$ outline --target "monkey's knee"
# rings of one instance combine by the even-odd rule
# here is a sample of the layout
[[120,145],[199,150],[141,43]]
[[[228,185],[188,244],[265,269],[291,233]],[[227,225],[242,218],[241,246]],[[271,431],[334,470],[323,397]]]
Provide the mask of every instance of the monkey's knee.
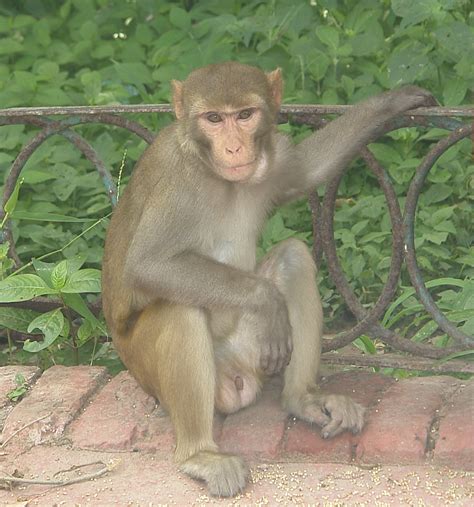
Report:
[[278,245],[281,249],[280,254],[281,258],[284,263],[286,268],[295,271],[303,271],[307,272],[308,270],[315,271],[316,267],[314,260],[308,247],[303,241],[293,238],[289,238]]
[[278,283],[279,279],[283,284],[296,275],[300,274],[307,276],[316,272],[316,266],[307,245],[303,242],[294,238],[290,238],[281,242],[271,250],[267,256],[263,259],[258,272],[263,276],[274,279]]

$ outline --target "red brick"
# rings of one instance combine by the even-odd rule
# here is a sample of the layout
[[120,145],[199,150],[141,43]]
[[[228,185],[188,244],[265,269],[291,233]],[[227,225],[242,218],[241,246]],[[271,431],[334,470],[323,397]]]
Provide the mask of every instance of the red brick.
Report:
[[443,397],[448,395],[457,385],[457,381],[446,377],[409,378],[398,382],[390,387],[379,404],[371,411],[366,428],[359,440],[356,453],[358,460],[367,463],[390,463],[403,464],[424,462],[427,443],[431,425],[442,404]]
[[286,454],[293,456],[294,454],[305,455],[311,455],[318,462],[335,462],[342,463],[351,461],[352,452],[352,448],[354,444],[354,438],[351,433],[346,432],[328,440],[323,439],[320,435],[320,427],[301,421],[295,420],[289,425],[285,448]]
[[[174,453],[175,445],[175,440],[173,428],[170,417],[158,409],[155,413],[151,415],[148,425],[145,437],[137,440],[134,446],[134,450],[153,452],[161,452],[165,455]],[[213,435],[216,442],[218,441],[222,432],[223,416],[216,414],[213,423]]]
[[[323,439],[320,435],[320,427],[301,421],[294,420],[289,427],[284,451],[290,455],[297,454],[312,455],[319,462],[350,462],[352,457],[358,438],[347,432],[328,440]],[[395,380],[378,374],[362,372],[343,372],[326,377],[321,384],[323,392],[335,394],[342,394],[350,397],[364,406],[368,407],[378,402],[384,390]]]
[[99,387],[106,379],[106,369],[101,367],[78,366],[74,367],[54,366],[45,372],[28,395],[11,412],[6,422],[2,435],[4,441],[19,428],[40,418],[42,419],[22,430],[8,445],[19,445],[23,448],[55,440],[62,436],[66,427],[76,416],[86,401]]
[[281,406],[280,401],[281,387],[275,382],[265,386],[262,395],[255,404],[227,417],[224,422],[220,442],[220,446],[223,451],[240,454],[250,457],[257,456],[261,458],[274,458],[279,454],[287,423],[288,416]]
[[41,370],[34,366],[19,366],[15,365],[11,366],[5,366],[0,368],[0,409],[10,402],[7,396],[14,388],[18,387],[15,381],[16,375],[21,375],[24,377],[27,384],[31,384],[40,374]]
[[325,378],[321,385],[322,392],[345,395],[350,397],[355,401],[366,407],[368,407],[379,402],[384,393],[395,381],[393,378],[374,373],[349,371],[335,374]]
[[106,385],[92,401],[86,406],[78,419],[72,423],[68,433],[75,447],[87,449],[116,450],[128,450],[133,449],[134,443],[147,432],[149,419],[155,410],[156,404],[155,399],[146,394],[128,372],[121,372]]
[[474,382],[462,383],[458,391],[447,403],[443,408],[434,452],[433,461],[436,464],[441,464],[456,468],[467,470],[474,470]]

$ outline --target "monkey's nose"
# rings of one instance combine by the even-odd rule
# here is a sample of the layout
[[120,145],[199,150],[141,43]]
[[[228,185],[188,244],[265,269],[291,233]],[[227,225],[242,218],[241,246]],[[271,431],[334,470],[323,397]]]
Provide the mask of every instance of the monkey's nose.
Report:
[[230,147],[226,147],[225,150],[227,154],[235,154],[239,153],[242,149],[242,146],[240,145],[236,147],[234,148],[235,147],[228,148]]

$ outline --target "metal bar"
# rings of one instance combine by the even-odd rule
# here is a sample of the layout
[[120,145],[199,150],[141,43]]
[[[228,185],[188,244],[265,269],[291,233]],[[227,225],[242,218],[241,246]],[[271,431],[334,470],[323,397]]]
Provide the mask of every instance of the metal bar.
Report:
[[[341,354],[328,353],[323,355],[323,361],[335,364],[349,364],[441,372],[457,372],[474,373],[474,365],[457,359],[448,363],[434,362],[455,352],[471,348],[473,338],[466,336],[446,319],[429,295],[417,267],[413,241],[413,226],[417,198],[427,173],[437,158],[452,144],[472,133],[472,127],[465,120],[474,117],[474,106],[421,108],[411,111],[379,127],[376,138],[395,129],[406,127],[441,128],[453,132],[430,150],[418,169],[407,196],[403,219],[391,181],[386,171],[366,148],[360,151],[367,165],[376,176],[385,195],[392,224],[392,262],[386,282],[378,299],[370,309],[363,306],[354,293],[344,275],[338,262],[333,230],[334,209],[340,178],[327,186],[323,204],[321,206],[316,193],[309,198],[313,214],[314,247],[313,252],[317,263],[321,260],[321,252],[325,252],[329,272],[349,308],[358,320],[354,327],[330,340],[323,340],[323,352],[343,347],[364,333],[384,342],[388,348],[424,357],[424,359],[389,354],[379,355]],[[168,104],[147,104],[141,105],[40,107],[0,109],[0,125],[23,124],[41,128],[40,132],[22,148],[13,165],[4,187],[4,201],[8,198],[26,161],[40,144],[53,134],[63,135],[85,154],[97,169],[113,202],[115,197],[114,184],[108,171],[85,140],[71,129],[77,125],[89,123],[104,123],[129,130],[151,144],[156,135],[135,121],[119,114],[124,113],[172,113],[172,106]],[[447,348],[439,348],[427,343],[416,343],[382,327],[379,319],[396,292],[403,260],[407,263],[413,285],[418,293],[419,298],[441,327],[458,342]],[[307,105],[288,104],[282,106],[278,121],[321,128],[328,122],[324,115],[344,114],[354,106],[346,105]],[[33,308],[42,311],[58,306],[58,302],[45,297],[34,300],[0,305]],[[0,241],[9,240],[11,244],[10,256],[15,257],[13,239],[7,223],[0,233]],[[91,309],[97,314],[100,310],[99,300]],[[64,116],[69,117],[50,119],[45,116]]]
[[[88,106],[64,106],[42,107],[20,107],[0,109],[0,116],[14,116],[37,115],[43,116],[58,115],[74,115],[79,114],[92,115],[104,113],[169,113],[173,112],[173,107],[169,104],[141,104],[139,105]],[[323,105],[301,104],[296,105],[288,104],[281,105],[281,112],[285,114],[314,114],[318,115],[337,114],[342,114],[354,107],[350,105]],[[425,107],[407,112],[404,116],[447,116],[474,117],[474,107],[470,106],[450,107]]]
[[324,364],[348,365],[366,367],[393,368],[408,370],[425,371],[435,373],[465,373],[474,374],[474,362],[467,362],[455,359],[444,362],[429,360],[431,359],[417,358],[392,354],[381,354],[375,355],[350,353],[329,352],[322,354],[321,359]]

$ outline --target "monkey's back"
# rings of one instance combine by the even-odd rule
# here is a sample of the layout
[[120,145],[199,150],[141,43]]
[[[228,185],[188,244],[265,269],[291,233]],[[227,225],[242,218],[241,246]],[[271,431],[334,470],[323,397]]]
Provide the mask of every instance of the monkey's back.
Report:
[[[114,211],[106,234],[102,270],[102,301],[104,314],[110,331],[114,338],[122,334],[127,326],[127,321],[133,313],[133,302],[130,296],[131,290],[127,288],[125,277],[125,268],[128,258],[129,250],[139,227],[142,215],[147,207],[147,202],[154,199],[155,195],[161,191],[160,180],[165,180],[172,176],[167,169],[170,165],[166,163],[175,147],[173,141],[176,137],[174,133],[175,129],[175,123],[161,131],[154,141],[145,151],[135,166],[130,181],[120,196],[118,204]],[[157,208],[157,201],[153,207]],[[156,209],[157,215],[160,209]]]

